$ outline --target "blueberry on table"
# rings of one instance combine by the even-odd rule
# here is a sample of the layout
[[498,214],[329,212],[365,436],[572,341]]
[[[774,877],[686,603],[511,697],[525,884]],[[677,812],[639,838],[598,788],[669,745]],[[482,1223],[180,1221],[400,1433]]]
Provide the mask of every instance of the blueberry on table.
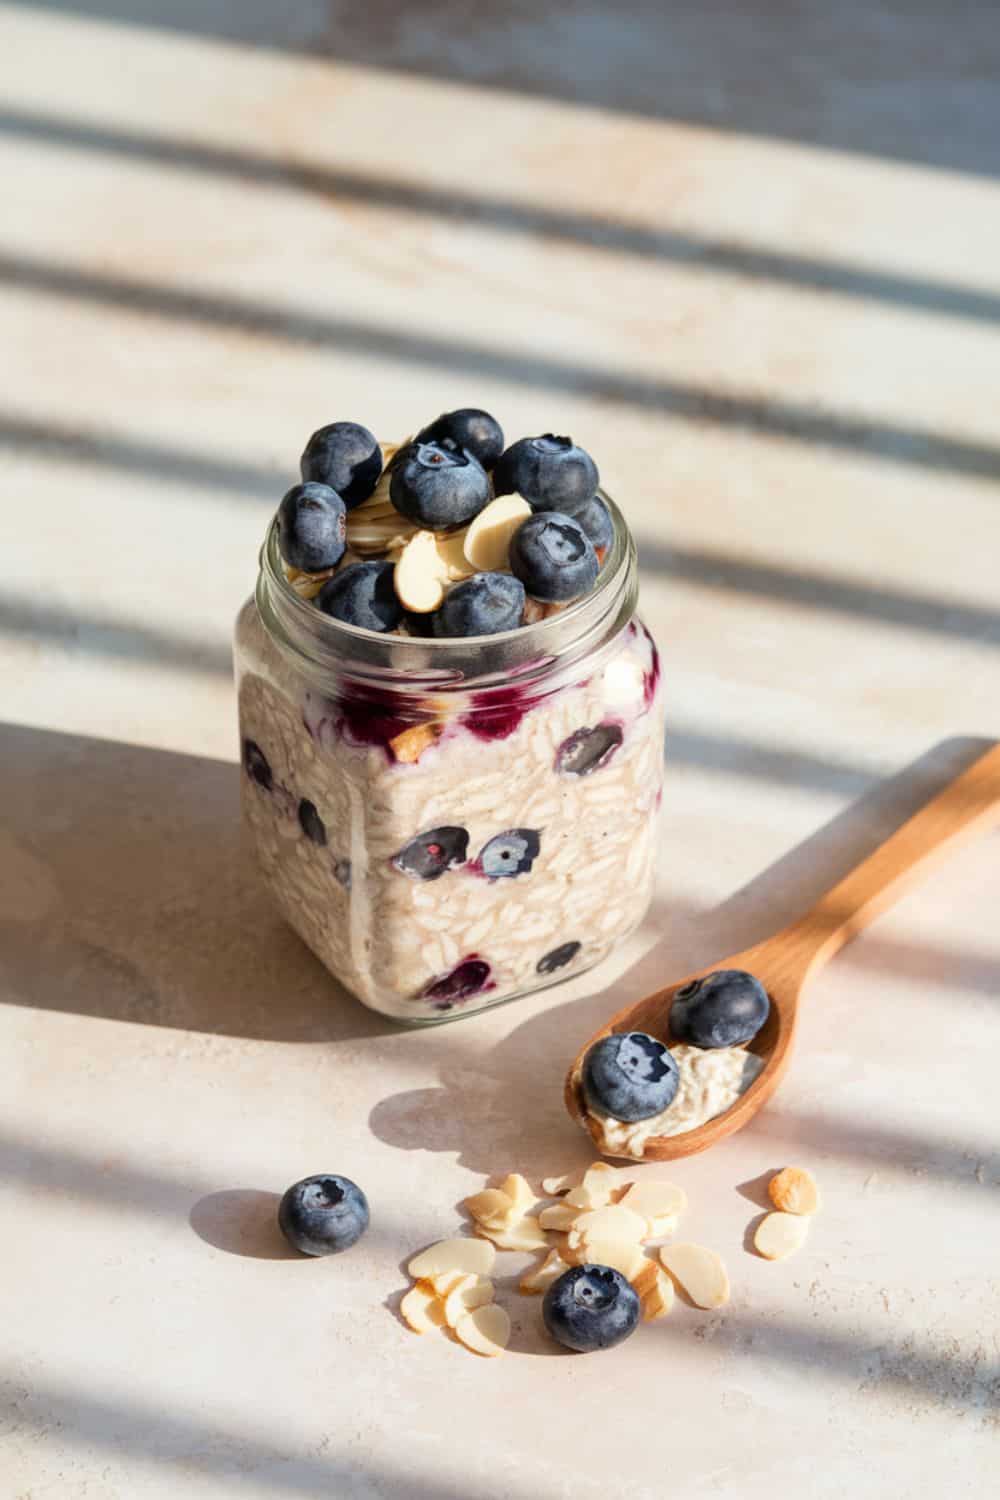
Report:
[[302,798],[298,806],[298,819],[303,832],[311,841],[320,846],[325,846],[327,842],[327,835],[325,825],[314,803],[307,799]]
[[283,560],[292,567],[311,574],[335,567],[343,555],[346,547],[346,508],[339,494],[325,484],[310,482],[292,487],[285,495],[279,505],[276,518],[278,547]]
[[503,451],[504,437],[501,427],[489,413],[480,409],[464,408],[452,412],[444,413],[417,434],[415,441],[421,443],[436,443],[453,442],[457,448],[466,450],[487,470],[492,469]]
[[679,1084],[679,1067],[664,1043],[641,1031],[606,1036],[591,1047],[584,1059],[581,1082],[587,1105],[594,1113],[628,1123],[651,1118],[669,1107],[676,1095]]
[[574,517],[592,543],[596,551],[608,551],[614,539],[614,526],[608,508],[600,497],[595,495],[584,507],[574,513]]
[[347,510],[352,510],[371,496],[382,473],[382,456],[380,447],[374,435],[362,425],[351,422],[336,422],[318,429],[311,437],[300,459],[300,470],[303,481],[316,481],[332,488],[339,494]]
[[525,588],[519,580],[507,574],[483,571],[457,584],[449,593],[440,607],[432,616],[435,637],[464,637],[488,635],[516,629],[521,625],[525,602]]
[[251,779],[265,790],[271,790],[273,785],[273,777],[271,768],[266,757],[256,742],[250,739],[244,739],[242,747],[242,757],[244,767]]
[[552,1283],[544,1295],[542,1311],[544,1325],[551,1337],[564,1346],[578,1352],[592,1352],[613,1347],[632,1335],[638,1324],[641,1310],[639,1296],[623,1275],[613,1268],[588,1262],[568,1270]]
[[490,482],[485,470],[475,458],[451,445],[413,442],[393,467],[389,498],[396,511],[419,526],[436,532],[467,525],[490,501]]
[[297,1182],[285,1192],[279,1204],[278,1221],[284,1236],[294,1248],[307,1255],[320,1256],[341,1253],[355,1244],[367,1230],[370,1216],[368,1202],[362,1190],[348,1178],[333,1174],[318,1174]]
[[530,596],[543,602],[563,602],[575,599],[588,592],[597,580],[600,566],[593,545],[579,524],[570,516],[554,511],[540,511],[524,521],[512,537],[509,548],[509,560],[512,573],[521,581]]
[[413,878],[425,881],[438,879],[449,869],[466,862],[469,834],[464,827],[450,825],[435,828],[422,833],[409,841],[392,859],[392,863],[397,869]]
[[571,941],[561,945],[544,955],[536,965],[536,971],[540,974],[548,974],[554,972],[570,963],[580,951],[582,944],[578,941]]
[[510,878],[529,872],[540,849],[540,837],[538,831],[528,828],[520,828],[506,831],[490,839],[478,854],[477,863],[483,874],[491,879]]
[[677,1040],[705,1049],[737,1046],[751,1040],[763,1026],[769,1015],[770,1003],[765,987],[750,973],[740,970],[719,970],[685,984],[675,992],[669,1018],[671,1035]]
[[349,565],[326,582],[315,599],[316,606],[324,613],[345,623],[382,633],[394,630],[403,618],[404,611],[394,589],[394,565],[384,561],[368,561]]
[[554,510],[574,515],[594,497],[599,481],[599,472],[592,457],[568,437],[546,434],[538,437],[522,439],[511,446],[500,457],[492,474],[496,496],[517,492],[536,510]]

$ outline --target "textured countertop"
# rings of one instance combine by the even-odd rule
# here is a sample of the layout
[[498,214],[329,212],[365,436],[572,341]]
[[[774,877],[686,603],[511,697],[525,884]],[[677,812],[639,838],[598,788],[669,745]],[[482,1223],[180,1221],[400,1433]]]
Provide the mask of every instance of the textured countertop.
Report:
[[[692,1200],[683,1233],[720,1251],[733,1279],[733,1301],[715,1314],[685,1306],[600,1358],[562,1357],[539,1333],[540,1305],[509,1290],[527,1257],[502,1257],[514,1344],[499,1362],[405,1331],[394,1313],[408,1254],[460,1225],[456,1204],[497,1169],[549,1174],[590,1160],[560,1101],[562,1069],[595,1024],[633,995],[759,936],[802,908],[1000,727],[998,338],[997,33],[988,7],[714,7],[403,4],[71,1],[2,6],[0,322],[3,332],[0,810],[0,1417],[2,1493],[23,1500],[208,1500],[238,1494],[364,1500],[621,1500],[985,1496],[997,1480],[1000,962],[996,837],[964,851],[836,961],[812,989],[788,1083],[752,1127],[708,1156],[662,1169]],[[314,426],[344,416],[399,437],[444,407],[490,407],[510,432],[569,431],[593,451],[640,539],[644,613],[664,649],[670,725],[660,887],[653,915],[620,958],[551,994],[425,1034],[400,1033],[345,999],[269,909],[239,851],[229,634],[266,520]],[[268,1227],[278,1193],[301,1174],[344,1170],[369,1191],[374,1222],[361,1250],[329,1263],[285,1258]],[[764,1173],[791,1161],[814,1169],[826,1206],[797,1258],[771,1266],[744,1249]]]

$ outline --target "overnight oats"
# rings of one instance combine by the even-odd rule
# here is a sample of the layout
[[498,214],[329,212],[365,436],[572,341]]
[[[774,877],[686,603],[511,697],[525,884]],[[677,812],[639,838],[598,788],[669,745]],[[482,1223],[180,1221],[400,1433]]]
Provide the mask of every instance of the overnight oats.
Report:
[[567,438],[526,439],[505,449],[498,425],[483,412],[449,413],[403,445],[381,446],[357,424],[339,423],[314,434],[302,458],[303,481],[284,498],[265,540],[256,592],[239,613],[236,635],[244,824],[265,882],[284,917],[342,985],[363,1003],[405,1024],[432,1024],[515,998],[587,969],[610,953],[642,921],[652,893],[663,758],[663,710],[657,649],[637,617],[635,548],[621,512],[601,490],[594,461]]

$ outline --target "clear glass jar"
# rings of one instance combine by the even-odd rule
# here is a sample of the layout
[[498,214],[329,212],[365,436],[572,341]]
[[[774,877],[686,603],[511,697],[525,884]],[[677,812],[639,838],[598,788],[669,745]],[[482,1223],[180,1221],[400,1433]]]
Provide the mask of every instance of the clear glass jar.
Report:
[[639,925],[652,894],[662,773],[663,706],[657,650],[635,613],[637,589],[635,546],[618,508],[604,495],[616,532],[595,588],[584,599],[535,624],[492,637],[438,640],[376,635],[331,619],[297,594],[285,576],[273,524],[262,549],[257,590],[238,615],[235,646],[242,754],[242,809],[245,828],[267,885],[285,918],[345,988],[369,1007],[405,1024],[434,1024],[507,1001],[579,973],[601,960]]

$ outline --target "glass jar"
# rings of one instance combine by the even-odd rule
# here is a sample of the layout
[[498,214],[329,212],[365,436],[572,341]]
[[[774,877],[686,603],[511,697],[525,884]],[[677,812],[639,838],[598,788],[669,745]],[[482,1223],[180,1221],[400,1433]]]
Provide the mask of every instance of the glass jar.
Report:
[[242,756],[242,817],[262,875],[284,917],[344,987],[369,1007],[405,1024],[434,1024],[516,998],[588,969],[621,943],[643,919],[652,893],[662,772],[663,709],[657,650],[635,613],[637,590],[635,546],[619,509],[604,495],[616,532],[592,593],[556,614],[520,629],[484,638],[432,639],[372,634],[330,618],[296,593],[285,575],[273,523],[262,550],[257,590],[238,615],[235,646]]

